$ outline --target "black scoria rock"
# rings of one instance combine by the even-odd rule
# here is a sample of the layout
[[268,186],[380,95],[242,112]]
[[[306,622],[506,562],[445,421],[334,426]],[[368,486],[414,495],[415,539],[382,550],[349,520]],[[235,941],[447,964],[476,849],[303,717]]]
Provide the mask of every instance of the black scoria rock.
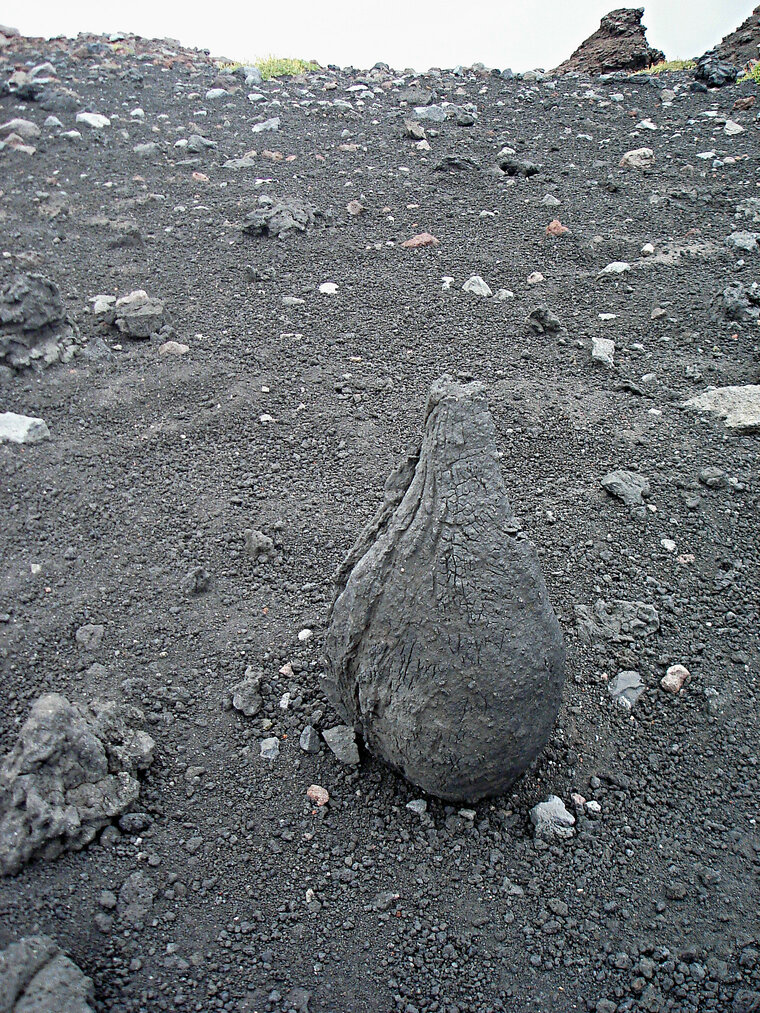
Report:
[[564,669],[564,641],[548,597],[533,545],[525,538],[508,534],[516,529],[498,461],[493,422],[481,383],[460,384],[445,375],[434,384],[427,405],[422,441],[387,479],[384,504],[364,530],[336,576],[338,587],[325,644],[327,663],[326,690],[340,714],[362,734],[368,748],[425,791],[447,799],[472,801],[504,792],[531,763],[547,741],[559,707]]

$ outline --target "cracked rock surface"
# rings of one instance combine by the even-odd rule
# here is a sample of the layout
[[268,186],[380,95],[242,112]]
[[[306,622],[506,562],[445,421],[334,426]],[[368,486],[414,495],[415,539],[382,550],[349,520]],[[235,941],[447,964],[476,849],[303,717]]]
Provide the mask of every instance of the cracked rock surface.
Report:
[[92,1013],[93,983],[48,935],[23,937],[0,952],[0,1013]]
[[328,696],[345,719],[358,727],[369,749],[427,792],[451,800],[475,800],[505,791],[533,761],[548,739],[560,702],[564,668],[564,646],[559,626],[549,603],[535,550],[528,540],[507,534],[515,517],[508,502],[495,445],[494,426],[481,383],[460,384],[445,375],[433,385],[428,402],[421,445],[389,476],[383,504],[360,536],[338,574],[338,590],[326,639]]
[[52,858],[67,850],[78,850],[90,843],[98,831],[117,816],[127,811],[140,796],[136,773],[147,768],[152,761],[154,742],[146,733],[133,729],[125,722],[128,715],[112,702],[95,702],[84,708],[57,694],[47,694],[36,700],[15,744],[0,765],[0,875],[16,875],[27,862],[36,857]]

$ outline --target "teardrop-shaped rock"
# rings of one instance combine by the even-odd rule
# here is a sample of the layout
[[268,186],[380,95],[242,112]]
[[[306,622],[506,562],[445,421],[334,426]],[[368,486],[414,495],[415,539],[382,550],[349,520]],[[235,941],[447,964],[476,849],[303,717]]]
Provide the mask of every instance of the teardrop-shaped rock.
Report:
[[507,497],[496,450],[494,426],[482,383],[461,384],[444,375],[433,385],[426,410],[423,440],[389,476],[382,506],[367,525],[336,575],[337,590],[325,643],[327,695],[345,721],[355,726],[371,751],[425,791],[445,799],[471,801],[505,792],[547,743],[560,703],[564,671],[564,647],[561,631],[550,604],[534,547],[519,531]]

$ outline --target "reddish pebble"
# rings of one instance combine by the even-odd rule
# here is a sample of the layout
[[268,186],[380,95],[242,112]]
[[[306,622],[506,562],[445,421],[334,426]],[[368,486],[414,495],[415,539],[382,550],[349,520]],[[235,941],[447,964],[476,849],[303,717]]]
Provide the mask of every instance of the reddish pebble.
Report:
[[329,795],[326,789],[318,785],[312,785],[306,790],[307,797],[319,807],[326,805],[329,800]]
[[401,244],[405,248],[413,249],[423,247],[439,245],[439,240],[427,232],[423,232],[412,237]]
[[558,219],[553,219],[546,228],[546,235],[558,237],[569,232],[568,228],[562,225]]
[[690,677],[690,673],[686,667],[680,664],[676,664],[668,668],[665,676],[661,679],[660,684],[663,689],[673,694],[677,694],[681,691],[686,680]]

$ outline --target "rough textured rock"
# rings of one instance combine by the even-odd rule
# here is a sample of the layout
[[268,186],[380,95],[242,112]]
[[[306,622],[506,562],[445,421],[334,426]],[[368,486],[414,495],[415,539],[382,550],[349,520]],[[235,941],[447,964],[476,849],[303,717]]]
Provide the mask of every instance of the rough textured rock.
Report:
[[154,741],[146,733],[129,727],[128,720],[142,718],[138,710],[122,708],[112,702],[94,702],[87,707],[71,703],[59,694],[47,694],[36,700],[14,746],[0,764],[0,875],[15,874],[34,857],[52,858],[66,850],[77,850],[87,845],[101,828],[134,805],[140,794],[136,772],[147,769],[153,758]]
[[360,730],[369,749],[427,792],[452,800],[474,800],[505,791],[533,760],[546,743],[559,706],[564,672],[564,645],[531,542],[517,534],[499,465],[493,423],[481,383],[459,384],[446,375],[433,384],[425,414],[424,436],[387,480],[383,505],[361,534],[336,576],[338,590],[325,643],[327,694],[343,718]]
[[720,58],[728,63],[740,68],[746,66],[750,61],[760,59],[760,6],[757,6],[749,16],[732,32],[723,38],[719,45],[714,50]]
[[599,598],[593,606],[575,605],[574,609],[580,638],[588,644],[593,644],[609,640],[616,643],[631,643],[638,637],[646,637],[658,631],[660,625],[659,614],[654,607],[644,602],[619,600],[608,603]]
[[0,952],[0,1013],[92,1013],[93,983],[49,936],[40,935],[24,937]]
[[314,214],[312,210],[296,200],[288,199],[276,201],[263,195],[259,200],[259,207],[248,214],[242,230],[249,234],[284,238],[294,231],[305,232],[314,221]]
[[617,71],[634,71],[646,69],[665,59],[664,53],[649,46],[646,37],[646,30],[641,21],[645,8],[625,8],[613,10],[601,19],[600,28],[580,45],[569,58],[556,68],[556,73],[566,73],[572,71],[599,74]]
[[575,817],[568,811],[561,798],[555,795],[550,795],[546,802],[539,803],[530,810],[530,817],[536,838],[552,843],[569,839],[574,835]]
[[611,495],[623,501],[626,506],[632,507],[643,506],[644,498],[649,496],[650,488],[648,480],[638,473],[621,469],[609,473],[601,479],[601,485]]
[[726,428],[742,431],[753,432],[760,430],[760,385],[738,385],[710,389],[684,402],[685,406],[704,411],[710,411],[725,419]]
[[738,322],[751,322],[760,319],[760,286],[754,281],[749,287],[737,281],[728,285],[712,300],[711,307],[715,316],[719,320],[723,318]]
[[68,362],[75,353],[79,339],[79,332],[68,316],[58,288],[52,281],[39,274],[14,272],[0,278],[0,366],[17,370],[32,366],[44,366],[59,361]]
[[115,327],[126,337],[138,340],[148,339],[170,323],[170,317],[163,303],[159,300],[151,297],[143,290],[136,290],[120,298],[100,316],[102,320]]

